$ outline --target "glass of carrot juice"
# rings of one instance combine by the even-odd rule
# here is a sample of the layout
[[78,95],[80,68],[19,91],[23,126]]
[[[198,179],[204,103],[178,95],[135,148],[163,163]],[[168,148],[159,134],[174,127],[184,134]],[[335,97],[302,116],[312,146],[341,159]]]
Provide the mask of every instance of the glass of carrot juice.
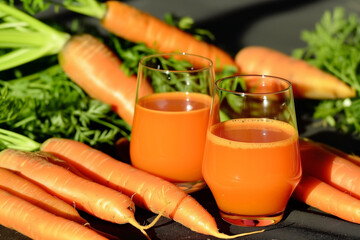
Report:
[[144,57],[139,63],[137,92],[141,94],[144,81],[149,81],[155,92],[144,96],[137,94],[132,129],[130,145],[130,152],[131,162],[133,166],[151,173],[172,182],[187,192],[193,192],[204,187],[205,183],[202,176],[202,160],[211,103],[214,78],[213,61],[200,56],[183,53],[179,54],[158,54]]
[[294,189],[300,180],[302,173],[298,144],[298,134],[291,82],[277,77],[261,75],[241,75],[220,79],[215,82],[210,118],[205,147],[203,165],[203,176],[217,203],[222,218],[229,223],[242,226],[265,226],[275,224],[281,220],[288,201]]

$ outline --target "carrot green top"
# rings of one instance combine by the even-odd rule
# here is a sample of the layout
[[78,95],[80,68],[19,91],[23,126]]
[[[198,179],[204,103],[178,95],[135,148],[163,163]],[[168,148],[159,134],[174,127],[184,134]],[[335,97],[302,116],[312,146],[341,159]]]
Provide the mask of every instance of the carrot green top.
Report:
[[63,47],[70,37],[68,33],[61,32],[45,24],[33,17],[24,13],[17,9],[0,2],[0,48],[11,49],[12,50],[0,56],[0,71],[12,68],[47,55],[57,54]]

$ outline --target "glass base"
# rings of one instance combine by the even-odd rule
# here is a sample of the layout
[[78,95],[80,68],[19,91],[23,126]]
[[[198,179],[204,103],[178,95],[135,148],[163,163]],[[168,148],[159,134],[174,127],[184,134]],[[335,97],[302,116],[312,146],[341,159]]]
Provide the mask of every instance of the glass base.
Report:
[[204,180],[198,180],[200,181],[190,182],[178,182],[174,183],[174,184],[185,192],[188,193],[190,193],[198,191],[202,189],[206,186],[206,184]]
[[220,210],[220,214],[223,220],[231,224],[248,227],[266,226],[273,225],[277,223],[281,220],[283,216],[283,212],[277,214],[265,216],[250,216],[240,215],[224,212]]

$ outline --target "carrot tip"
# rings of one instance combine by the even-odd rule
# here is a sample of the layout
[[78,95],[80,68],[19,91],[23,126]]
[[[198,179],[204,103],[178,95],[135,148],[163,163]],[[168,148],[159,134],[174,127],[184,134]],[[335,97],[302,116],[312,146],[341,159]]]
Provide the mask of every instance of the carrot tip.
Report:
[[265,231],[265,229],[263,229],[261,230],[249,232],[233,235],[228,235],[221,233],[217,232],[213,234],[213,236],[224,239],[231,239],[235,238],[240,237],[251,235],[261,233]]

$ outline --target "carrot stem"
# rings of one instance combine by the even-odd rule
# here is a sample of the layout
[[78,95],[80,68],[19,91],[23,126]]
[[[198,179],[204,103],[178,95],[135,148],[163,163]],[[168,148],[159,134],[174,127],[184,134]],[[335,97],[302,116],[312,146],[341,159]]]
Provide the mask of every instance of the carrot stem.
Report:
[[13,50],[0,56],[0,71],[15,67],[39,58],[41,57],[58,53],[69,39],[71,35],[57,30],[51,27],[15,8],[7,5],[4,3],[0,2],[0,16],[4,22],[0,24],[0,48],[14,48]]
[[39,149],[41,144],[23,135],[4,129],[0,129],[0,145],[3,145],[8,148],[21,150],[28,151],[34,151]]

